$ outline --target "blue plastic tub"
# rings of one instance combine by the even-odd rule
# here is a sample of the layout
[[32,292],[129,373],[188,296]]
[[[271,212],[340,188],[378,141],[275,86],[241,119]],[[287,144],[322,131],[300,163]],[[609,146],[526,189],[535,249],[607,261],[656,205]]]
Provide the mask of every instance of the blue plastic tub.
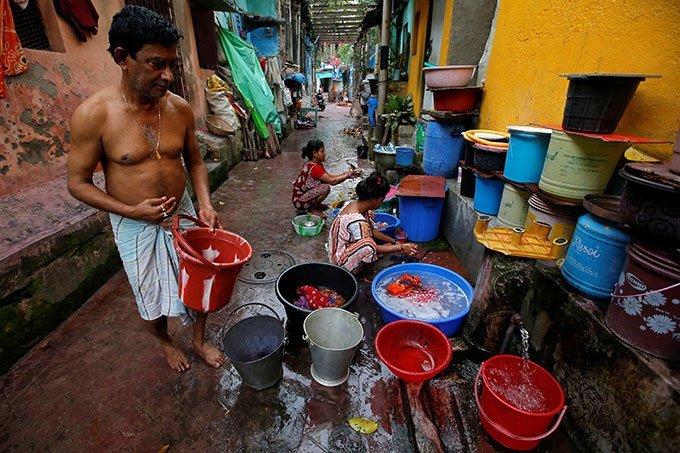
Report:
[[[462,276],[448,269],[436,265],[417,263],[407,263],[393,266],[383,270],[373,279],[372,286],[372,295],[379,307],[382,319],[386,324],[403,319],[414,319],[425,322],[438,328],[446,335],[450,336],[456,333],[462,324],[469,311],[473,295],[473,287]],[[394,280],[404,273],[418,275],[421,272],[427,272],[441,276],[446,278],[461,289],[467,297],[467,303],[465,309],[460,312],[446,318],[434,319],[407,318],[383,304],[377,292],[378,287],[384,279]]]
[[423,159],[423,169],[426,175],[441,176],[448,178],[453,178],[457,177],[458,164],[462,157],[465,144],[465,141],[461,134],[465,129],[464,125],[460,124],[454,124],[442,123],[435,121],[430,121],[427,126],[425,136],[425,141]]
[[396,147],[396,166],[408,166],[412,165],[414,158],[414,148],[410,147]]
[[388,226],[384,228],[376,228],[381,232],[395,239],[396,229],[401,225],[401,221],[395,216],[388,213],[380,212],[376,212],[375,215],[376,215],[375,222],[384,222],[388,223]]
[[421,197],[409,197],[399,196],[399,217],[401,221],[401,229],[407,233],[410,241],[419,242],[427,242],[433,240],[437,237],[442,212],[445,198]]
[[474,202],[473,206],[475,211],[484,214],[493,215],[497,215],[500,209],[500,205],[504,186],[503,180],[496,178],[485,178],[475,174],[475,189]]
[[536,183],[540,180],[551,135],[552,130],[532,127],[517,127],[508,127],[511,136],[509,142],[505,166],[504,175],[509,180],[520,183]]

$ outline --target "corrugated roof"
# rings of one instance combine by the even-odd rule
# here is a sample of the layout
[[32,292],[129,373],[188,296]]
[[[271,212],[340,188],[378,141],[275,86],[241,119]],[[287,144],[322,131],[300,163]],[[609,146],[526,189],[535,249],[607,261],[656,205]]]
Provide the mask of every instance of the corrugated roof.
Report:
[[361,30],[360,26],[368,11],[375,8],[378,2],[375,0],[311,0],[310,2],[312,27],[314,35],[319,38],[319,42],[336,43],[340,42],[351,43],[355,41]]

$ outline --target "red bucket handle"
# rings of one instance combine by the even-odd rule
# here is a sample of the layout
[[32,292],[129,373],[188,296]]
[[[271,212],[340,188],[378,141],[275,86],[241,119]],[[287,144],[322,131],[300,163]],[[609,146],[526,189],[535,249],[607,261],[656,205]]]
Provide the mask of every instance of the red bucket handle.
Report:
[[567,404],[563,406],[557,419],[553,426],[546,432],[537,436],[529,437],[520,436],[510,432],[504,427],[492,421],[483,409],[479,397],[479,381],[483,370],[484,362],[482,362],[475,381],[474,391],[476,403],[479,409],[481,415],[487,423],[502,434],[515,440],[527,442],[539,441],[551,435],[559,426],[568,407]]
[[180,219],[183,219],[191,221],[200,227],[211,228],[207,224],[192,216],[180,214],[173,217],[172,222],[172,230],[174,238],[178,241],[180,247],[192,257],[199,261],[204,265],[215,270],[220,270],[221,268],[214,263],[209,261],[194,249],[186,240],[180,228]]

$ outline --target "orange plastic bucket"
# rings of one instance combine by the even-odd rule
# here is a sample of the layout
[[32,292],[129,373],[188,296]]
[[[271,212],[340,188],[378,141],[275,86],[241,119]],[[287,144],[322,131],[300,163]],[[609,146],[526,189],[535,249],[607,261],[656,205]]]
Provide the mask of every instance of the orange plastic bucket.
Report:
[[[475,382],[475,399],[480,412],[482,425],[490,436],[505,447],[515,450],[530,450],[535,448],[541,440],[547,437],[557,429],[567,409],[562,388],[551,374],[533,362],[511,355],[498,355],[482,363]],[[481,398],[479,392],[480,377],[483,382]]]
[[[241,268],[252,256],[252,247],[244,238],[228,231],[217,229],[211,232],[209,226],[194,217],[183,215],[176,215],[173,220],[174,245],[180,259],[179,282],[179,297],[186,306],[198,312],[211,312],[219,310],[225,306],[230,300],[233,288]],[[179,223],[180,219],[185,219],[193,222],[200,227],[182,231]]]

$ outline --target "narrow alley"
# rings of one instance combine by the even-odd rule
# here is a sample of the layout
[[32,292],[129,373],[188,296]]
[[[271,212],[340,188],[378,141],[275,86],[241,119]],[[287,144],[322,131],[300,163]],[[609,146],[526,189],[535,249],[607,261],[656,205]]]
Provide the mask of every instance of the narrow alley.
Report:
[[[372,340],[382,323],[368,284],[361,283],[360,296],[352,308],[360,314],[365,334],[346,385],[328,388],[311,380],[309,347],[292,337],[284,358],[284,377],[279,385],[259,392],[244,386],[234,368],[228,364],[215,372],[190,352],[190,330],[174,320],[169,332],[190,356],[191,369],[181,374],[169,370],[157,344],[142,328],[135,308],[132,292],[123,271],[118,271],[87,303],[0,380],[3,409],[1,451],[154,451],[170,444],[173,451],[372,451],[409,452],[427,446],[436,452],[440,435],[447,451],[494,451],[473,414],[472,381],[476,365],[456,357],[456,365],[421,389],[402,384],[376,357]],[[324,140],[328,155],[327,169],[331,172],[345,170],[349,161],[371,171],[368,160],[356,161],[356,148],[360,141],[340,132],[358,120],[348,116],[349,108],[331,105],[320,116],[317,129],[295,131],[284,143],[282,154],[274,159],[240,163],[211,197],[227,229],[245,237],[253,246],[255,260],[264,254],[275,255],[270,260],[288,264],[328,260],[324,246],[328,229],[313,238],[296,235],[290,222],[295,211],[290,203],[290,187],[302,164],[299,148],[311,138]],[[233,309],[245,303],[260,302],[272,307],[283,317],[285,313],[273,290],[276,273],[266,276],[261,284],[245,282],[243,273],[228,307],[208,319],[211,342],[219,343],[224,322]],[[425,261],[465,272],[446,245],[434,243]],[[346,421],[357,416],[377,421],[381,427],[369,437],[353,431]],[[357,182],[356,178],[333,188],[329,203],[346,192]],[[436,431],[427,430],[428,413],[438,425]],[[409,408],[420,397],[422,406]]]
[[0,0],[0,452],[497,453],[512,451],[630,453],[680,452],[680,2],[661,0],[149,0]]

